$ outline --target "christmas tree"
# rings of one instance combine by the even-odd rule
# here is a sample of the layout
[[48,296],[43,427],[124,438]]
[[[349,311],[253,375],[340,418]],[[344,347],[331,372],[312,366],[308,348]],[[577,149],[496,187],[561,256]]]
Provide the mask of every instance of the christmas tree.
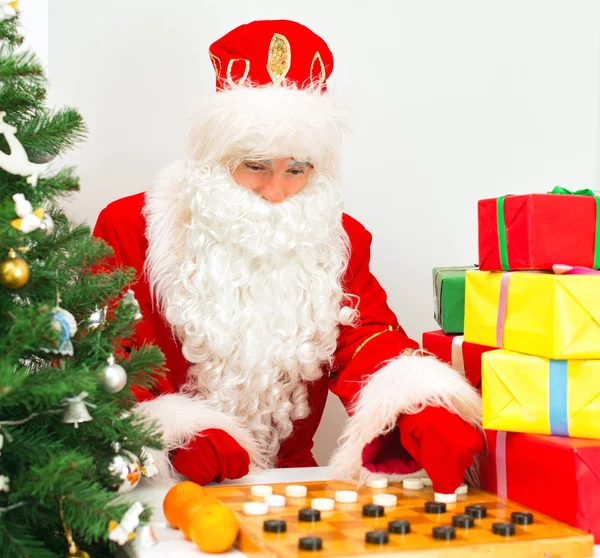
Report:
[[143,474],[151,475],[152,464],[143,448],[160,448],[160,435],[130,411],[136,403],[129,387],[133,384],[148,387],[162,367],[163,356],[155,346],[126,347],[140,314],[135,295],[127,287],[134,277],[133,269],[111,270],[101,263],[112,255],[109,246],[91,237],[89,227],[71,223],[58,204],[61,197],[71,195],[80,188],[73,168],[56,169],[56,157],[83,139],[87,131],[80,115],[72,108],[52,112],[45,107],[46,83],[42,67],[33,54],[22,51],[16,3],[0,0],[0,355],[0,553],[4,557],[86,556],[86,551],[95,557],[111,554],[119,545],[133,546],[137,525],[149,518],[149,509],[122,494],[134,488]]

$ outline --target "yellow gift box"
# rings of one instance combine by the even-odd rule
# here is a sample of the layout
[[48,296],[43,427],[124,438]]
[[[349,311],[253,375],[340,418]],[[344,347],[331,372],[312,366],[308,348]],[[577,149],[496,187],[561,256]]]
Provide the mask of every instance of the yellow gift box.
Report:
[[496,350],[482,354],[482,365],[483,425],[484,429],[586,438],[600,439],[600,360],[552,360],[505,350]]
[[506,273],[475,271],[467,271],[466,276],[464,338],[467,342],[512,350],[553,359],[600,359],[600,275],[557,275],[549,273],[523,272]]

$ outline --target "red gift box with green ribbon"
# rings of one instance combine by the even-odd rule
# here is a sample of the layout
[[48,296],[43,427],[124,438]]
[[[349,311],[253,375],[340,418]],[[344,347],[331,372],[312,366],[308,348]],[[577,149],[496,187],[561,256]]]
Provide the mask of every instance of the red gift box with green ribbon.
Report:
[[600,440],[594,440],[509,432],[486,430],[488,449],[481,462],[479,471],[481,488],[516,502],[590,533],[594,536],[597,545],[600,541]]
[[550,194],[507,195],[499,198],[480,200],[478,204],[479,268],[484,271],[533,270],[551,270],[554,263],[600,269],[600,199],[590,190],[569,191],[556,186]]

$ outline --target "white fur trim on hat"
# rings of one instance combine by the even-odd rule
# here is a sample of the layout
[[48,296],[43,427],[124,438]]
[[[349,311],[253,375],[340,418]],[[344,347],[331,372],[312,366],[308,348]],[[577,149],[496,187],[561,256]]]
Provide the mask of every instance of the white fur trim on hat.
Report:
[[449,366],[430,356],[424,356],[417,353],[411,355],[404,355],[389,361],[369,378],[353,408],[351,417],[341,437],[342,443],[333,456],[330,465],[336,479],[352,481],[362,485],[370,478],[385,476],[392,481],[398,481],[409,476],[422,476],[422,471],[407,475],[383,475],[379,473],[372,473],[362,466],[362,452],[365,446],[375,438],[392,430],[401,414],[415,414],[427,406],[443,407],[456,414],[477,428],[481,428],[481,398],[475,389],[458,373]]
[[284,85],[270,85],[253,87],[241,86],[218,92],[200,104],[189,138],[189,158],[199,161],[238,162],[245,158],[257,159],[293,157],[298,160],[311,162],[319,172],[338,176],[339,154],[344,134],[349,131],[349,107],[329,91],[324,93],[299,88],[291,83]]
[[204,401],[181,394],[166,394],[138,404],[133,410],[140,420],[155,422],[162,432],[164,447],[163,451],[147,449],[156,462],[158,474],[152,477],[151,481],[161,481],[180,478],[169,461],[168,453],[178,448],[185,447],[192,437],[207,429],[215,428],[223,430],[231,436],[249,453],[253,470],[265,467],[255,442],[239,421],[211,407]]

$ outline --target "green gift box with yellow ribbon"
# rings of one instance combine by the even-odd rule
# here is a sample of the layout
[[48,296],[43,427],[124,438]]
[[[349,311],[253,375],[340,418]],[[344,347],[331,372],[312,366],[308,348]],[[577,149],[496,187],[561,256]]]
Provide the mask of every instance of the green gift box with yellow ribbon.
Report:
[[491,199],[480,200],[478,204],[479,266],[482,271],[535,270],[549,270],[556,264],[600,269],[600,199],[596,193],[590,190],[571,191],[556,186],[550,193],[542,194],[509,195]]

